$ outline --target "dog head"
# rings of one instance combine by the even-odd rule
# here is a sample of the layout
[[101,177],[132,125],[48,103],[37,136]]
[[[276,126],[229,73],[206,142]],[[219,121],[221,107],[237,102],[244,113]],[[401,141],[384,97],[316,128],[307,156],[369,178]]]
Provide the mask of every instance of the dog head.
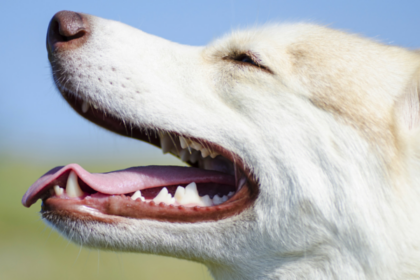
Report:
[[[38,199],[43,199],[42,215],[46,222],[73,241],[89,246],[118,250],[154,253],[189,259],[205,263],[216,278],[254,279],[287,276],[315,279],[345,275],[349,277],[379,277],[413,273],[399,266],[415,253],[418,208],[416,183],[417,157],[416,143],[419,111],[418,92],[420,56],[414,52],[381,44],[353,35],[310,24],[275,25],[235,32],[215,41],[206,47],[193,47],[176,44],[117,22],[77,13],[63,11],[55,15],[49,26],[47,46],[54,79],[61,94],[80,115],[101,126],[122,135],[149,142],[179,157],[194,168],[155,167],[135,168],[108,174],[89,174],[76,164],[53,169],[34,184],[23,198],[24,205],[29,206]],[[174,202],[178,185],[185,187],[194,180],[200,197],[187,203]]]

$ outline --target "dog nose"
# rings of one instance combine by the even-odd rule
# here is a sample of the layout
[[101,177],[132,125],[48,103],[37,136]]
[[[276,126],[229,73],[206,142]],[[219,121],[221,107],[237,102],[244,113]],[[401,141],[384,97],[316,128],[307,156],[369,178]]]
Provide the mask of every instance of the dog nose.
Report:
[[50,22],[47,33],[47,49],[50,55],[55,52],[67,50],[74,49],[79,47],[85,43],[90,32],[89,24],[87,20],[85,15],[78,13],[70,11],[60,11],[54,15]]

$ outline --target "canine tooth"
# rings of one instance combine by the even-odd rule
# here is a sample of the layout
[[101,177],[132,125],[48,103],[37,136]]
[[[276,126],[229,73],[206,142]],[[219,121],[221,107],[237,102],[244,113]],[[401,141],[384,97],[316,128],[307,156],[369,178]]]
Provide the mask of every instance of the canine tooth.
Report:
[[83,196],[84,193],[81,189],[79,185],[77,180],[77,176],[75,172],[73,171],[71,171],[68,178],[66,186],[66,192],[69,197],[78,197]]
[[190,147],[191,147],[196,150],[200,150],[202,147],[199,143],[192,141],[191,142]]
[[234,192],[229,192],[228,195],[228,197],[232,197],[234,194]]
[[223,204],[225,202],[228,200],[228,197],[229,196],[225,195],[221,198]]
[[189,151],[186,149],[184,149],[180,151],[180,157],[182,161],[187,162],[189,160],[190,156]]
[[217,195],[216,194],[213,198],[213,203],[216,205],[218,205],[222,203],[223,202],[221,197],[220,197]]
[[81,108],[83,113],[86,113],[88,110],[90,106],[88,102],[87,101],[83,101],[82,106]]
[[179,139],[181,148],[184,149],[186,149],[188,147],[188,143],[186,139],[184,137],[180,136]]
[[93,105],[94,109],[98,109],[99,108],[95,105]]
[[58,185],[55,185],[54,187],[54,191],[55,195],[60,196],[63,194],[64,191],[65,190]]
[[207,157],[210,153],[208,149],[203,148],[202,150],[201,148],[201,154],[203,158]]
[[167,204],[171,204],[171,201],[172,197],[170,193],[169,195],[167,188],[166,187],[162,188],[158,195],[152,200],[157,204],[163,202]]
[[160,141],[162,152],[165,154],[169,152],[170,152],[173,147],[173,144],[171,139],[168,134],[164,133],[163,132],[160,136]]
[[203,206],[211,206],[213,205],[213,201],[212,200],[209,196],[210,195],[206,195],[202,197],[200,197],[201,203],[202,201]]

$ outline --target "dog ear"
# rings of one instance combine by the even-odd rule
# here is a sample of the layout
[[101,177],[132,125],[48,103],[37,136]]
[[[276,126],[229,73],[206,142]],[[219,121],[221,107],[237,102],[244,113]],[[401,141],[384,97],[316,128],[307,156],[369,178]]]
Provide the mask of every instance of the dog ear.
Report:
[[412,132],[417,131],[420,127],[420,69],[419,67],[409,82],[403,93],[398,98],[396,104],[395,113],[401,127],[407,132]]

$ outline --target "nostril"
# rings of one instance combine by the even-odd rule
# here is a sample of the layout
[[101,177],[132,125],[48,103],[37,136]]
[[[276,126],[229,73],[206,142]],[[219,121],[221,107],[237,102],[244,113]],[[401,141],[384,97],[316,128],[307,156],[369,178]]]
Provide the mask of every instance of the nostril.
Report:
[[64,29],[64,32],[63,29],[63,25],[58,22],[59,21],[55,21],[52,23],[51,30],[52,28],[52,33],[57,41],[64,42],[66,42],[83,37],[85,34],[86,33],[84,29],[80,27],[76,34],[72,35],[67,35],[69,34],[68,29]]
[[67,41],[65,36],[61,35],[59,30],[60,28],[59,22],[58,21],[53,19],[50,24],[48,35],[48,39],[51,41],[63,41],[61,42]]
[[85,35],[85,31],[83,30],[80,31],[74,35],[72,36],[64,37],[65,40],[68,41],[74,40],[82,37]]
[[56,14],[52,19],[49,26],[47,36],[47,48],[49,52],[53,52],[59,49],[64,49],[77,48],[85,42],[85,38],[88,33],[89,29],[87,22],[81,14],[69,11],[61,11]]

